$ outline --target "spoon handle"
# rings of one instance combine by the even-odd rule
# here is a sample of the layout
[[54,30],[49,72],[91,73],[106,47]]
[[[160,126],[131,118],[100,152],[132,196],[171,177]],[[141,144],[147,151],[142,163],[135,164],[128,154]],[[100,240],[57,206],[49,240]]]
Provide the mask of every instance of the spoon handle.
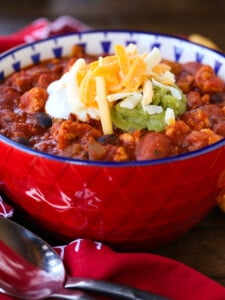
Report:
[[59,299],[70,300],[96,300],[96,298],[93,298],[93,297],[83,293],[84,292],[76,291],[69,289],[63,288],[65,289],[63,289],[57,293],[52,294],[49,298]]
[[139,289],[134,288],[124,285],[112,283],[106,281],[86,279],[84,278],[78,278],[68,277],[66,283],[64,287],[67,288],[73,288],[81,290],[87,292],[91,292],[109,296],[116,298],[122,299],[133,300],[169,300],[169,299],[155,294],[149,293]]

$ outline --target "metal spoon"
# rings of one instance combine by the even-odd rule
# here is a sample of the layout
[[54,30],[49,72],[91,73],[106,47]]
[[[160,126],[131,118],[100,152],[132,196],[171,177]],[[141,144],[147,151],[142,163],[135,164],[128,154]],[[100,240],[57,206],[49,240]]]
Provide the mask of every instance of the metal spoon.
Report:
[[0,216],[0,293],[8,294],[17,298],[26,299],[36,299],[54,298],[76,300],[93,300],[95,299],[79,291],[64,288],[65,276],[65,272],[60,257],[44,242],[28,230],[14,222]]
[[70,288],[116,297],[120,299],[134,299],[163,300],[164,298],[157,295],[147,293],[141,290],[104,281],[90,280],[82,278],[77,278],[67,277],[63,263],[61,259],[52,247],[29,230],[10,220],[0,217],[0,287],[6,293],[24,299],[42,299],[46,297],[62,298],[67,299],[94,299],[77,291],[71,290]]

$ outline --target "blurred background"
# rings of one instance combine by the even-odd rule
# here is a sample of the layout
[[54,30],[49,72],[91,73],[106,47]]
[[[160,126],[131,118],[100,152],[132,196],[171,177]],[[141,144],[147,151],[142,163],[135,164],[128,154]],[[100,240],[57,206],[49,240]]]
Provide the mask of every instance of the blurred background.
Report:
[[95,29],[113,29],[117,28],[153,31],[175,34],[188,35],[192,33],[198,33],[208,37],[218,44],[221,49],[225,50],[225,0],[219,0],[144,0],[51,0],[0,0],[0,34],[8,34],[21,28],[37,18],[44,17],[53,20],[62,15],[70,15],[80,20]]

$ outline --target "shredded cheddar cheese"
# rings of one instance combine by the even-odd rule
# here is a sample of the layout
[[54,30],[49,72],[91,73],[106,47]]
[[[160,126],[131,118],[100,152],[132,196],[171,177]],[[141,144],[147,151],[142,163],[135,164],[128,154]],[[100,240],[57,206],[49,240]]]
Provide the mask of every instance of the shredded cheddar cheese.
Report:
[[128,56],[126,52],[126,49],[121,45],[116,45],[115,48],[115,53],[117,57],[119,66],[120,66],[120,71],[122,76],[125,77],[129,70],[130,64]]
[[169,125],[173,124],[175,120],[175,115],[173,109],[169,108],[167,108],[165,112],[165,122]]
[[[85,120],[85,116],[91,115],[92,117],[98,114],[102,125],[103,133],[108,134],[114,133],[110,113],[110,108],[113,104],[113,102],[120,101],[120,106],[125,108],[134,109],[140,102],[144,110],[150,114],[159,113],[163,110],[160,106],[151,105],[154,94],[153,86],[157,86],[169,90],[174,97],[181,99],[180,91],[174,86],[175,80],[174,74],[170,70],[169,66],[161,62],[161,55],[158,48],[154,48],[148,53],[139,54],[135,44],[130,44],[126,47],[119,45],[115,45],[114,50],[115,54],[101,57],[96,61],[87,64],[83,58],[78,59],[71,67],[67,75],[68,83],[60,83],[66,91],[68,105],[72,113],[82,116],[82,120]],[[165,116],[168,123],[173,119],[173,115],[169,110]],[[52,110],[53,105],[48,105]]]
[[153,93],[153,89],[152,82],[148,79],[146,79],[143,86],[143,96],[142,103],[144,104],[148,104],[152,102]]
[[82,107],[84,106],[84,103],[75,101],[74,96],[79,94],[79,86],[82,81],[80,77],[78,80],[78,74],[81,68],[85,67],[86,64],[84,59],[81,58],[76,61],[76,62],[71,68],[69,74],[68,72],[67,87],[66,91],[67,93],[68,103],[71,109],[71,111],[76,111],[79,106]]
[[132,93],[132,94],[121,101],[120,106],[124,108],[132,109],[136,107],[139,102],[140,104],[140,102],[142,98],[142,95],[143,94],[135,92],[137,93]]
[[135,91],[143,84],[144,80],[146,77],[146,65],[143,60],[140,56],[137,56],[132,63],[122,83],[125,88],[129,91]]
[[101,122],[104,134],[112,134],[113,132],[112,124],[111,119],[108,102],[106,96],[106,85],[104,77],[100,76],[96,77],[96,91],[97,93],[96,100],[98,104],[99,109],[99,113],[101,117]]

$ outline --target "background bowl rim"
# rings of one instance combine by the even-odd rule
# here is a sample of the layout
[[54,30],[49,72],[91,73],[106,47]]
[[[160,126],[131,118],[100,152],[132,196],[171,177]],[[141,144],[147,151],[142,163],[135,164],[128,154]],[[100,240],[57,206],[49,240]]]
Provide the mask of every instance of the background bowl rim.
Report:
[[[158,159],[137,161],[125,161],[119,162],[84,160],[59,156],[47,153],[33,149],[12,140],[0,134],[0,143],[2,142],[27,154],[32,155],[38,156],[46,159],[53,160],[64,163],[68,162],[75,165],[82,165],[102,167],[134,167],[156,165],[180,161],[188,159],[208,153],[223,147],[225,144],[225,138],[215,143],[200,149],[187,153]],[[160,32],[140,30],[124,29],[98,29],[94,30],[88,30],[80,32],[68,33],[56,35],[39,40],[31,42],[21,44],[10,49],[0,54],[0,61],[6,57],[13,54],[18,51],[27,48],[53,40],[62,38],[66,36],[80,36],[90,34],[101,33],[105,34],[109,33],[140,34],[159,36],[165,37],[169,39],[173,39],[186,42],[188,44],[197,46],[201,49],[205,49],[210,52],[217,54],[225,59],[225,54],[221,51],[213,49],[191,41],[184,37],[179,35],[171,34]]]

